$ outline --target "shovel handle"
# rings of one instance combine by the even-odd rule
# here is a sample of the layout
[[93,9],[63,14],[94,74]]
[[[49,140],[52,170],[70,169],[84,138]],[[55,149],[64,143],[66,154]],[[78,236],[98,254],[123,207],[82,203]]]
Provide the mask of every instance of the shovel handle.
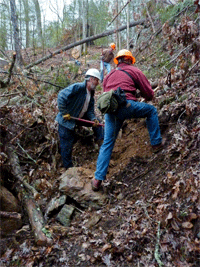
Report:
[[[84,122],[92,124],[92,125],[96,123],[95,122],[83,119],[74,117],[72,116],[70,116],[70,119],[72,119]],[[96,126],[103,126],[104,128],[105,125],[101,123],[100,123]],[[65,118],[65,116],[66,116],[69,114],[65,115],[62,117]]]

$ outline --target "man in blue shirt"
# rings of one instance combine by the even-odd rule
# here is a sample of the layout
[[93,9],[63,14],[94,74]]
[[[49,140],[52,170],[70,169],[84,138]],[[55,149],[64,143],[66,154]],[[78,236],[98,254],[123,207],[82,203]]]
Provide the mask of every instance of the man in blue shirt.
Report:
[[[100,78],[100,72],[96,69],[92,68],[87,71],[85,75],[85,80],[81,83],[75,83],[60,91],[57,98],[59,112],[55,120],[58,122],[58,131],[60,139],[60,145],[62,161],[63,161],[63,165],[67,170],[69,167],[73,167],[72,158],[72,152],[74,140],[74,133],[77,122],[78,121],[70,117],[83,118],[95,122],[93,125],[93,129],[96,141],[103,140],[103,130],[102,126],[98,126],[99,122],[94,112],[94,95],[95,89],[99,82]],[[84,122],[84,126],[91,126],[91,124],[86,125]],[[80,121],[78,123],[80,126]]]

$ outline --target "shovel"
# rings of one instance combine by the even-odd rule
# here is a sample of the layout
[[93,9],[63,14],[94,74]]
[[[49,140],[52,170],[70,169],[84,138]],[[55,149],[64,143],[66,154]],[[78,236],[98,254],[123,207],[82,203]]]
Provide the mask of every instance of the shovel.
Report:
[[[79,118],[78,118],[71,116],[70,115],[70,119],[72,119],[83,122],[92,124],[96,124],[94,123],[96,122],[87,120]],[[70,114],[68,114],[67,114],[63,116],[64,120],[66,117],[66,120],[69,115]],[[96,126],[103,126],[104,128],[105,125],[100,123]]]

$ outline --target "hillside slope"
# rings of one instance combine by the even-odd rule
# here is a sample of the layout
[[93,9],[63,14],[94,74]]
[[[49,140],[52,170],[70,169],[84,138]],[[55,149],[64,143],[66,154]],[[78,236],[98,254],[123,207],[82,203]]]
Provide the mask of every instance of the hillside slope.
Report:
[[[199,155],[200,137],[200,88],[198,62],[190,72],[184,68],[179,71],[171,71],[171,82],[164,75],[159,78],[154,74],[159,72],[160,65],[155,61],[162,59],[154,57],[152,65],[147,63],[143,54],[136,64],[142,71],[149,72],[149,77],[153,72],[158,85],[155,89],[155,100],[151,103],[157,107],[162,135],[165,140],[165,148],[157,154],[152,153],[145,121],[133,119],[124,123],[123,128],[116,142],[112,156],[106,181],[104,185],[104,192],[109,197],[106,205],[98,209],[92,206],[86,209],[69,199],[76,207],[76,211],[71,220],[71,224],[68,228],[58,224],[55,218],[56,214],[52,214],[46,224],[53,238],[53,244],[46,246],[36,246],[26,211],[22,209],[23,227],[14,233],[2,236],[0,266],[118,266],[123,267],[134,266],[166,266],[170,267],[189,266],[195,267],[199,266],[200,221],[200,205],[199,201],[200,171]],[[1,125],[1,183],[15,195],[22,207],[21,196],[16,194],[15,189],[16,182],[8,171],[6,146],[12,146],[19,158],[22,173],[27,181],[39,191],[40,197],[37,201],[43,212],[51,199],[60,194],[58,188],[58,180],[63,171],[59,149],[59,143],[56,124],[54,120],[57,113],[57,92],[68,84],[83,79],[85,71],[91,67],[99,68],[99,56],[102,48],[94,46],[88,49],[88,55],[77,60],[82,64],[77,66],[69,51],[56,56],[30,71],[24,76],[13,76],[9,87],[3,94],[4,101],[1,105],[0,113]],[[73,153],[74,165],[95,171],[98,151],[89,137],[78,134]],[[96,98],[101,92],[100,86],[96,92]],[[33,55],[33,51],[29,49],[29,59]],[[39,50],[36,58],[42,57]],[[51,86],[53,82],[61,87]]]

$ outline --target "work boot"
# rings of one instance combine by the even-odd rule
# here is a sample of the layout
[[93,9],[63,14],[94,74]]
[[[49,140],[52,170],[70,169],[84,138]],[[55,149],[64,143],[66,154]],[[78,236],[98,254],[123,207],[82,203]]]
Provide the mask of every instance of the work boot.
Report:
[[101,183],[102,181],[101,180],[93,179],[91,182],[92,190],[95,191],[99,191],[100,187],[101,187]]
[[103,142],[103,140],[102,139],[98,140],[97,140],[96,144],[97,143],[99,147],[100,148]]
[[157,145],[152,145],[152,147],[153,153],[157,153],[163,149],[164,145],[165,144],[161,143]]

